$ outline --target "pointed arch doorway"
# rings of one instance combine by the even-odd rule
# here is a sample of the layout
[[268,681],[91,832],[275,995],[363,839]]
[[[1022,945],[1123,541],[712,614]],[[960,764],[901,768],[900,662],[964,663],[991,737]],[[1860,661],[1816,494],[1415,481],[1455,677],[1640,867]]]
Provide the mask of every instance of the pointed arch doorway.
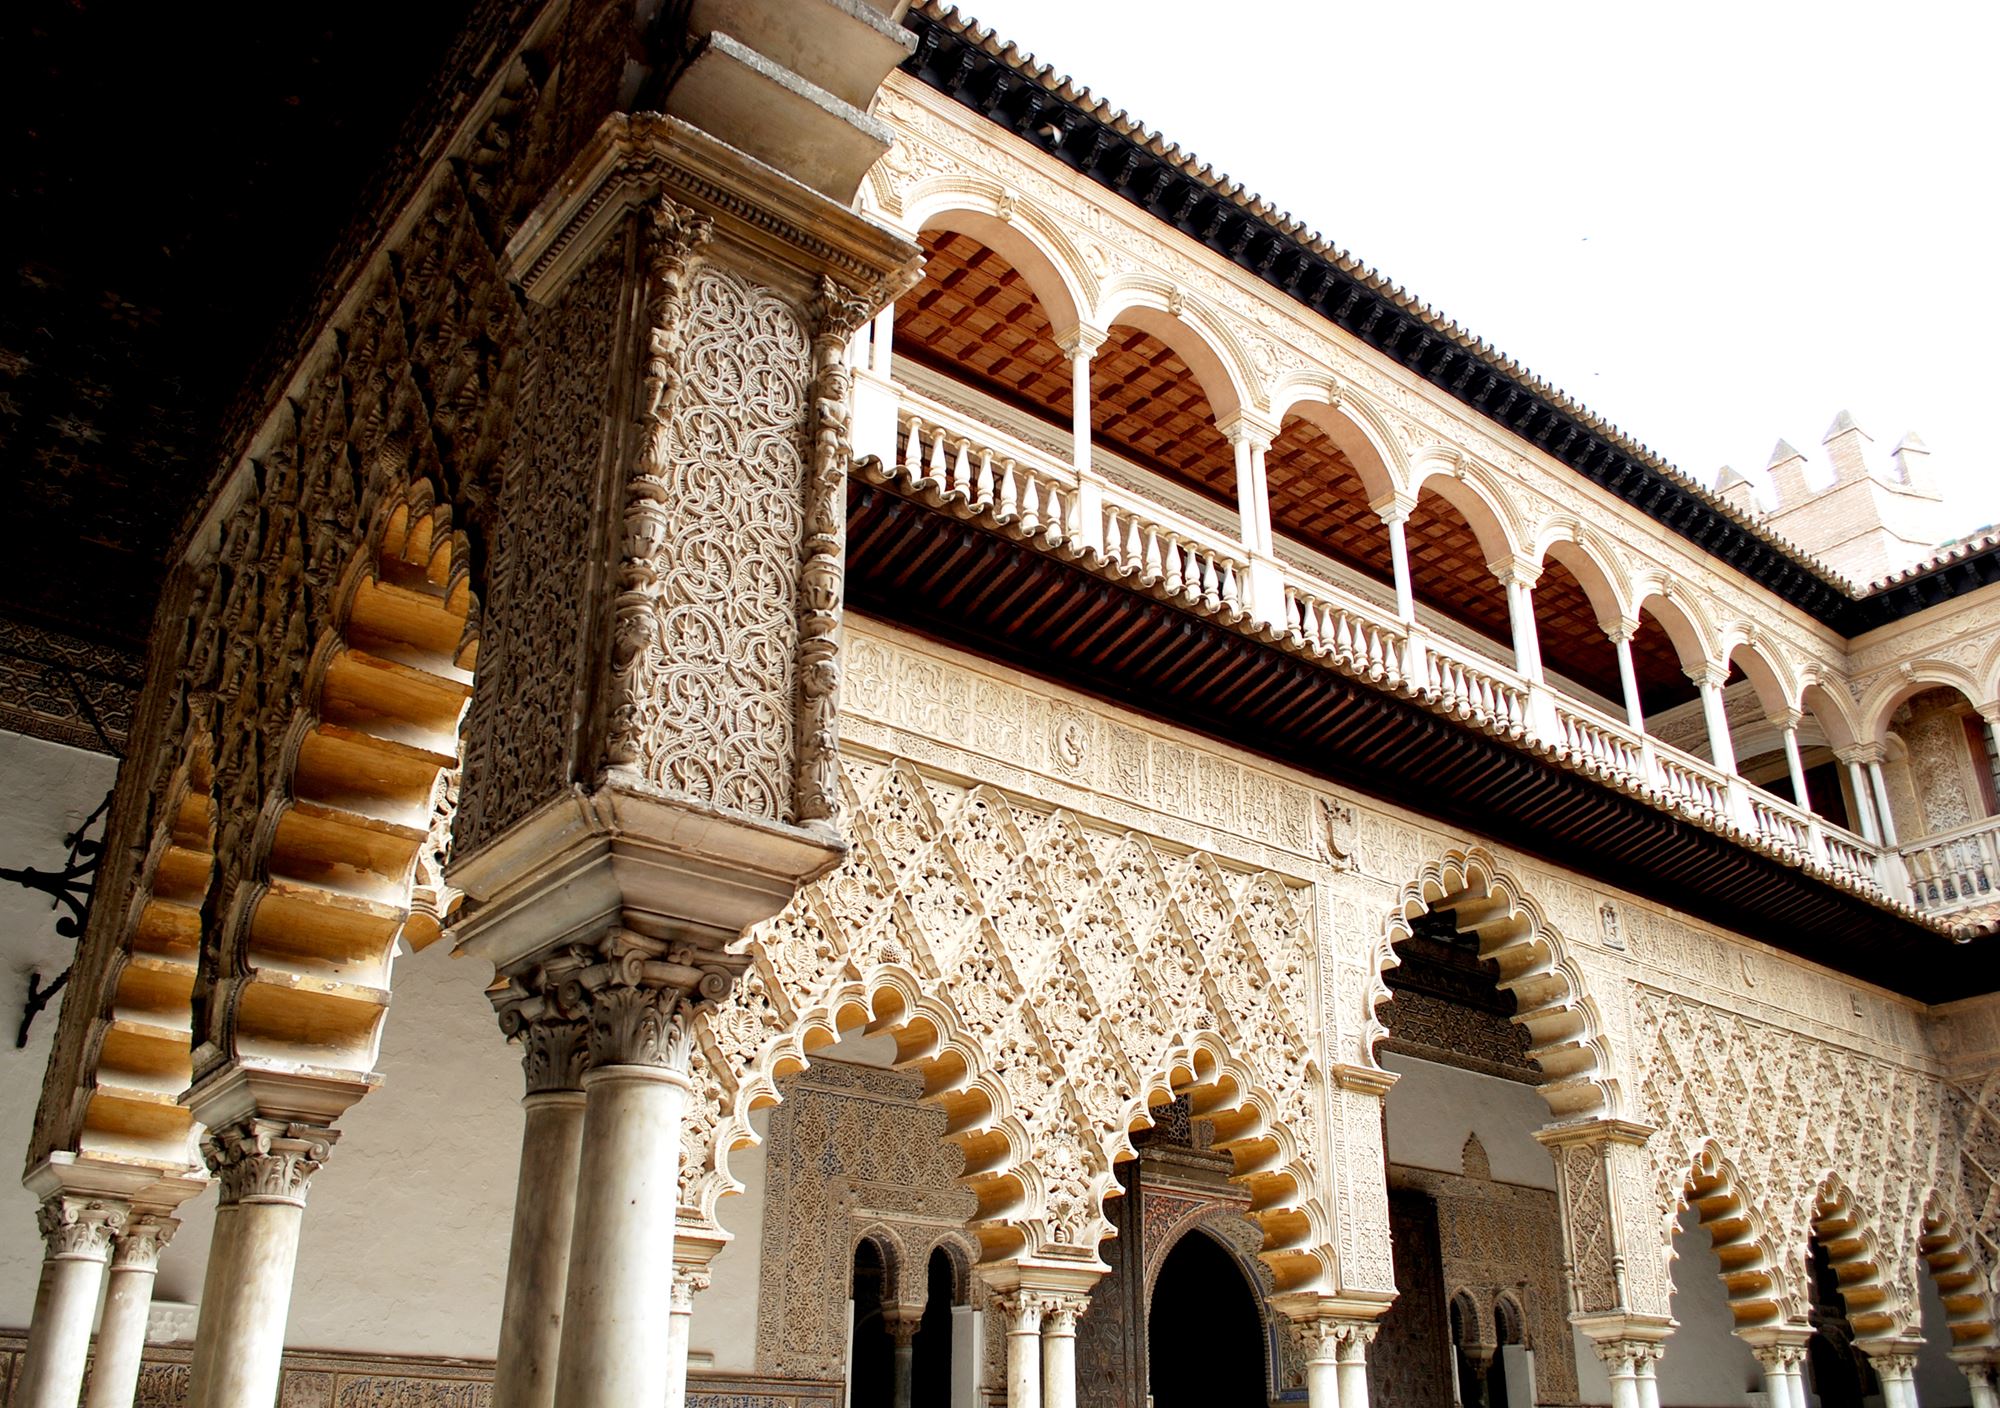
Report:
[[1268,1401],[1264,1332],[1253,1290],[1231,1251],[1197,1228],[1182,1236],[1168,1253],[1154,1285],[1148,1316],[1149,1385],[1152,1408],[1264,1408]]

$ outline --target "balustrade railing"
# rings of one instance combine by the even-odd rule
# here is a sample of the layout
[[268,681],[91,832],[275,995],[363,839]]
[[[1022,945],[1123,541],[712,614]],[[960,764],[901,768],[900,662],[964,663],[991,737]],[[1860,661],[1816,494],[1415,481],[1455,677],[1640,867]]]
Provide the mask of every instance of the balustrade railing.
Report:
[[[1645,737],[1623,720],[1584,702],[1528,685],[1509,665],[1483,658],[1475,647],[1423,626],[1409,627],[1389,608],[1290,563],[1256,560],[1232,535],[1094,471],[1081,480],[1067,460],[910,387],[898,386],[896,476],[925,491],[961,501],[1053,548],[1099,561],[1145,587],[1234,620],[1249,616],[1290,643],[1391,688],[1403,688],[1506,736],[1535,739],[1573,766],[1650,794],[1662,803],[1710,823],[1743,826],[1799,862],[1817,864],[1839,880],[1881,893],[1883,853],[1857,836],[1672,746]],[[1993,896],[2000,877],[2000,821],[1904,847],[1913,904],[1931,913],[1963,908]]]
[[1929,913],[1946,913],[2000,900],[2000,818],[1989,817],[1952,831],[1919,839],[1899,849],[1909,876],[1911,903]]

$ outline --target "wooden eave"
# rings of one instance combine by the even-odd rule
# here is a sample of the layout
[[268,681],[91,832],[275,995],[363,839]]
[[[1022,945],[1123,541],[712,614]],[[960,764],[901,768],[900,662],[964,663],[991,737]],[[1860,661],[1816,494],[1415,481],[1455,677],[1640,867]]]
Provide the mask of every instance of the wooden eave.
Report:
[[849,482],[848,599],[853,609],[1246,750],[1536,856],[1840,972],[1924,1002],[1948,1001],[2000,989],[2000,950],[1984,942],[1968,944],[1637,798],[1423,706],[902,495],[856,478]]

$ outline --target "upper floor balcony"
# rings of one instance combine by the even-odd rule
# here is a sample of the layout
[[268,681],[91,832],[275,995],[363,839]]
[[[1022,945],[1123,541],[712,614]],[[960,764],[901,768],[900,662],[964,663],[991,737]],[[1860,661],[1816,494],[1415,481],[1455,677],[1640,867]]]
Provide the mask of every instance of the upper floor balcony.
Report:
[[1916,679],[1863,714],[1841,676],[1791,660],[1751,622],[1716,622],[1696,589],[1665,579],[1635,581],[1603,534],[1578,516],[1527,517],[1510,504],[1505,483],[1445,445],[1398,444],[1358,406],[1305,386],[1273,415],[1248,406],[1206,331],[1168,300],[1134,302],[1095,328],[1083,323],[1046,256],[1016,231],[968,216],[925,228],[926,278],[856,342],[855,447],[881,481],[955,506],[1027,541],[1298,654],[1418,699],[1471,725],[1869,897],[1957,924],[1994,904],[2000,879],[2000,804],[1996,804],[1993,726],[1965,696]]

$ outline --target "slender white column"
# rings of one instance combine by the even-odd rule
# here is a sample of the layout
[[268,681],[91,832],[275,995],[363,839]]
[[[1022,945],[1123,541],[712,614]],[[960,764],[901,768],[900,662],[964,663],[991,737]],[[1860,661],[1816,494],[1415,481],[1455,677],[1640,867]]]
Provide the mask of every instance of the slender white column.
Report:
[[1797,730],[1801,717],[1796,711],[1773,717],[1772,722],[1781,729],[1785,748],[1790,779],[1796,805],[1809,812],[1813,810],[1797,738]]
[[224,1250],[227,1264],[215,1275],[216,1248],[212,1246],[209,1286],[218,1299],[202,1306],[198,1340],[207,1342],[205,1396],[195,1408],[269,1408],[277,1394],[299,1234],[311,1179],[323,1164],[338,1133],[329,1128],[254,1117],[210,1132],[203,1150],[220,1183],[221,1201],[234,1207],[233,1225]]
[[556,1017],[529,1019],[516,1009],[502,1015],[502,1029],[521,1041],[527,1091],[523,1098],[524,1124],[493,1396],[494,1408],[550,1408],[554,1401],[585,1115],[585,1099],[580,1084],[588,1052],[588,1032],[584,1022]]
[[1516,672],[1532,682],[1540,682],[1543,678],[1537,627],[1532,604],[1532,578],[1522,571],[1512,569],[1502,578],[1507,594]]
[[1044,1297],[1031,1292],[1015,1292],[1000,1299],[999,1308],[1006,1319],[1007,1351],[1007,1408],[1042,1408],[1042,1357],[1041,1326]]
[[592,1068],[584,1075],[585,1115],[555,1401],[559,1408],[629,1408],[666,1401],[669,1357],[663,1333],[672,1313],[673,1252],[683,1111],[692,1083],[687,1071],[690,1039],[677,990],[619,982],[623,967],[609,962],[591,971],[602,984],[592,995]]
[[1340,1408],[1367,1408],[1369,1397],[1366,1356],[1368,1346],[1377,1332],[1374,1323],[1350,1323],[1341,1326],[1337,1350],[1337,1371]]
[[1076,1355],[1076,1320],[1088,1305],[1088,1297],[1079,1295],[1055,1295],[1047,1298],[1042,1320],[1043,1383],[1042,1408],[1077,1408]]
[[1072,379],[1072,466],[1078,483],[1078,510],[1081,546],[1101,551],[1105,548],[1104,531],[1103,486],[1092,464],[1090,375],[1094,353],[1103,341],[1103,334],[1080,327],[1058,341],[1070,360]]
[[1393,501],[1386,506],[1377,505],[1376,510],[1388,529],[1397,602],[1398,619],[1407,624],[1415,621],[1414,597],[1404,524],[1409,516],[1410,506]]
[[873,321],[868,367],[877,375],[886,379],[893,374],[893,339],[895,315],[895,308],[893,304],[882,309]]
[[211,1367],[216,1353],[216,1341],[211,1315],[218,1312],[225,1296],[224,1281],[234,1264],[234,1249],[238,1209],[227,1188],[218,1186],[218,1203],[210,1236],[209,1251],[201,1297],[196,1339],[192,1355],[189,1386],[186,1408],[207,1408]]
[[1266,457],[1270,441],[1246,423],[1238,420],[1225,432],[1233,450],[1237,485],[1240,541],[1248,552],[1270,554],[1274,547],[1268,491]]
[[1968,1378],[1972,1408],[2000,1408],[2000,1394],[1996,1393],[1995,1383],[1996,1363],[1990,1356],[1993,1351],[1966,1351],[1951,1356]]
[[1309,1408],[1342,1408],[1338,1375],[1338,1357],[1339,1331],[1332,1321],[1306,1322],[1300,1326],[1305,1338],[1307,1355],[1305,1374]]
[[160,1252],[170,1242],[179,1225],[173,1217],[157,1212],[136,1210],[113,1243],[104,1304],[85,1408],[131,1408],[135,1398]]
[[1645,722],[1631,646],[1637,623],[1620,622],[1615,629],[1607,632],[1615,647],[1624,702],[1628,723],[1634,730],[1643,734]]
[[1867,759],[1867,770],[1872,786],[1878,820],[1881,831],[1882,844],[1893,850],[1899,845],[1898,837],[1879,753]]
[[668,1329],[668,1375],[667,1408],[684,1408],[687,1396],[688,1357],[691,1340],[692,1305],[695,1295],[708,1288],[711,1278],[708,1271],[686,1266],[676,1266],[672,1291],[672,1311]]
[[1688,671],[1689,678],[1699,686],[1713,761],[1718,769],[1731,776],[1737,775],[1737,766],[1727,720],[1722,688],[1727,676],[1726,669],[1708,668]]
[[1881,834],[1877,825],[1871,785],[1859,756],[1851,754],[1845,757],[1859,827],[1865,839],[1872,844],[1881,845]]
[[1595,1351],[1606,1367],[1611,1388],[1611,1408],[1641,1408],[1637,1363],[1640,1347],[1637,1342],[1624,1340],[1601,1340],[1594,1343]]
[[45,1245],[45,1255],[19,1383],[11,1402],[19,1408],[75,1408],[82,1390],[97,1303],[113,1238],[125,1225],[129,1211],[122,1203],[60,1192],[45,1199],[38,1210],[38,1223]]
[[1663,1348],[1660,1344],[1646,1344],[1635,1358],[1637,1385],[1640,1408],[1661,1408],[1657,1377],[1657,1367]]

